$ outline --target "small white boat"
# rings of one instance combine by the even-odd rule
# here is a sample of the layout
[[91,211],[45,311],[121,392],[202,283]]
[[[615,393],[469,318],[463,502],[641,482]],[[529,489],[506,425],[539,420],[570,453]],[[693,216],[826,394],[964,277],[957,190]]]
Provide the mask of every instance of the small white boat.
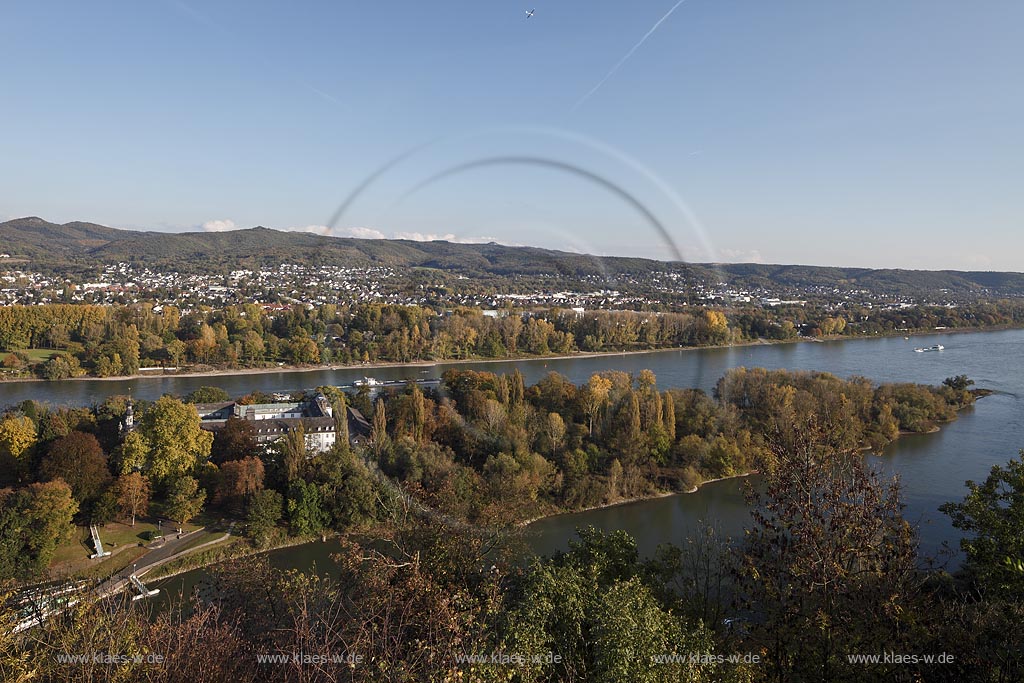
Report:
[[930,347],[919,347],[914,349],[914,351],[920,353],[927,352],[940,351],[944,350],[944,346],[940,344],[937,344]]
[[382,383],[374,378],[372,377],[365,377],[360,380],[356,380],[354,383],[355,386],[364,386],[369,387],[380,386]]

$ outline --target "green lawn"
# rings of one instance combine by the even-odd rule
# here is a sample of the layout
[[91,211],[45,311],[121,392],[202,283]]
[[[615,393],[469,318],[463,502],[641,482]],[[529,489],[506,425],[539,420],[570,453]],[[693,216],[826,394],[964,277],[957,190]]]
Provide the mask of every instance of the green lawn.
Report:
[[[145,553],[145,548],[138,547],[140,543],[147,544],[151,534],[157,533],[157,525],[152,522],[139,520],[134,527],[124,523],[117,522],[106,525],[99,529],[100,537],[105,551],[111,551],[111,556],[104,559],[89,559],[94,552],[88,527],[76,526],[71,539],[57,548],[50,566],[51,572],[60,576],[73,575],[105,575],[122,568]],[[184,527],[185,531],[191,531],[202,525],[189,524]],[[173,532],[166,522],[163,526],[163,532]]]
[[25,349],[18,352],[23,353],[34,363],[41,363],[47,361],[60,352],[59,350],[47,349]]
[[148,551],[142,547],[134,546],[123,550],[100,562],[96,559],[96,564],[91,565],[84,570],[78,572],[78,575],[87,578],[96,578],[101,579],[110,576],[127,567],[145,554]]

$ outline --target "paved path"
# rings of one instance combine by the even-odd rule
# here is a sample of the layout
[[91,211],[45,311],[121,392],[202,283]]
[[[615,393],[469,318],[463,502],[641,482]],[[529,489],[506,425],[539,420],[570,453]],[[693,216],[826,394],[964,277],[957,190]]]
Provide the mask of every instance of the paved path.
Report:
[[[234,526],[233,522],[226,531],[212,531],[202,528],[185,534],[169,536],[159,547],[152,547],[132,564],[101,583],[95,590],[97,597],[104,598],[118,594],[131,584],[130,578],[133,574],[137,577],[164,563],[205,547],[221,542],[229,538]],[[58,606],[50,603],[85,586],[85,581],[79,580],[42,588],[29,589],[6,604],[25,612],[24,617],[14,628],[15,633],[34,627],[54,613],[60,612],[79,600],[72,596]],[[204,539],[199,543],[183,548],[197,539]]]
[[[211,531],[203,528],[180,535],[174,534],[165,537],[165,542],[160,546],[152,549],[129,566],[111,577],[97,588],[97,594],[101,597],[107,597],[123,591],[129,584],[129,577],[133,574],[141,576],[151,569],[172,559],[182,551],[183,546],[192,542],[197,538],[208,537],[212,540],[217,535],[226,532]],[[197,546],[187,550],[196,550]],[[226,534],[230,535],[229,529]]]

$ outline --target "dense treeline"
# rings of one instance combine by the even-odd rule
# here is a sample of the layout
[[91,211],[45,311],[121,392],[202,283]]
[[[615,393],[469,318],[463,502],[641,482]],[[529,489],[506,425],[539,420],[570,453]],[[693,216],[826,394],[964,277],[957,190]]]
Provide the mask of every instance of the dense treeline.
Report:
[[[539,682],[799,681],[1015,681],[1024,673],[1024,640],[1018,626],[1024,615],[1024,563],[1007,561],[1000,576],[981,571],[986,560],[969,552],[968,572],[952,577],[918,570],[914,529],[900,516],[899,484],[880,480],[857,455],[832,452],[824,440],[829,424],[812,421],[797,451],[772,451],[747,538],[731,545],[709,531],[683,547],[664,545],[650,559],[641,559],[634,541],[622,531],[607,535],[585,528],[568,552],[522,564],[506,550],[496,550],[493,536],[398,511],[392,531],[365,546],[343,536],[331,565],[306,574],[272,569],[264,556],[214,566],[186,609],[171,609],[154,616],[132,605],[84,598],[63,615],[19,636],[11,635],[14,613],[0,611],[0,672],[6,680],[77,681],[508,681]],[[958,510],[958,525],[973,526],[976,542],[995,548],[1021,534],[1022,462],[1013,460],[1005,471],[998,467],[982,488],[1014,487],[1013,529],[992,519],[1001,508],[974,489]],[[860,663],[849,657],[878,655],[875,663]],[[84,655],[86,660],[68,665],[61,656]]]
[[[0,494],[3,576],[36,577],[74,519],[163,514],[180,523],[201,512],[233,518],[258,547],[290,535],[315,537],[330,529],[343,532],[334,563],[322,576],[282,572],[253,557],[215,567],[189,609],[150,617],[142,609],[83,597],[71,610],[22,635],[11,635],[15,611],[0,609],[0,667],[5,680],[299,681],[460,680],[499,681],[1012,680],[1021,672],[1020,633],[1013,627],[1024,614],[1024,568],[1021,563],[1023,469],[1013,462],[949,509],[957,525],[969,531],[967,572],[954,578],[920,572],[913,529],[901,518],[899,483],[881,481],[857,450],[880,446],[904,430],[926,431],[975,400],[966,376],[949,378],[941,387],[882,385],[817,373],[738,369],[722,377],[713,397],[696,390],[658,390],[654,374],[599,373],[580,387],[553,373],[531,387],[518,375],[449,370],[441,392],[424,393],[418,386],[378,395],[327,390],[339,416],[351,404],[373,423],[370,435],[349,446],[346,421],[338,421],[340,444],[327,454],[307,453],[301,431],[268,449],[256,448],[250,423],[234,419],[213,438],[198,431],[198,417],[188,404],[171,397],[136,406],[138,428],[124,436],[117,429],[127,407],[120,397],[90,409],[57,409],[26,402],[0,420],[0,445],[13,486]],[[667,546],[643,560],[629,536],[584,530],[570,552],[524,564],[516,559],[514,523],[536,514],[619,500],[753,468],[762,472],[764,487],[751,490],[752,518],[743,541],[731,545],[709,530],[684,547]],[[885,652],[952,653],[956,661],[943,667],[850,664],[846,654]],[[61,663],[57,654],[160,654],[160,661]],[[209,387],[185,398],[202,401],[224,397]],[[284,654],[284,662],[261,664],[258,657]],[[751,655],[737,662],[716,660],[732,653]]]
[[825,309],[815,306],[780,306],[771,310],[761,309],[738,310],[730,313],[730,325],[738,329],[743,338],[762,338],[782,339],[800,335],[814,338],[831,335],[866,336],[941,329],[962,329],[1024,325],[1024,304],[1018,300],[998,300],[955,306],[917,305],[897,308],[875,307],[848,303],[836,308]]
[[954,308],[925,306],[894,311],[850,306],[839,309],[793,306],[774,309],[742,308],[723,310],[696,308],[691,312],[568,311],[559,309],[529,311],[503,310],[493,317],[471,308],[450,310],[380,304],[272,307],[250,304],[214,309],[201,309],[184,314],[172,306],[107,307],[84,305],[11,306],[0,308],[0,351],[7,376],[21,376],[30,373],[53,380],[88,374],[103,377],[135,374],[142,368],[214,366],[228,368],[262,367],[280,363],[298,365],[510,357],[585,352],[625,351],[735,343],[763,338],[777,340],[828,335],[870,335],[939,328],[978,328],[1024,324],[1024,304],[1017,301],[966,305]]
[[[604,505],[666,491],[689,490],[705,480],[758,470],[773,447],[798,442],[797,424],[829,418],[828,444],[837,451],[882,447],[904,430],[925,432],[975,400],[966,377],[952,378],[943,386],[873,385],[865,379],[842,380],[828,374],[740,369],[723,376],[713,398],[698,390],[659,391],[654,374],[644,370],[636,378],[617,370],[596,374],[580,387],[555,372],[528,388],[517,370],[510,375],[451,369],[444,373],[443,391],[425,393],[416,385],[371,399],[368,389],[350,396],[332,387],[323,388],[335,405],[338,446],[324,454],[309,453],[301,430],[266,448],[257,447],[253,423],[233,418],[215,435],[203,429],[192,405],[170,396],[135,405],[135,429],[121,430],[127,399],[116,396],[93,408],[53,408],[26,401],[0,418],[0,483],[13,487],[0,504],[8,515],[5,529],[15,529],[20,511],[45,508],[47,518],[22,531],[22,541],[5,544],[0,577],[38,578],[74,520],[85,525],[158,513],[180,526],[204,513],[243,520],[255,545],[266,546],[289,535],[309,537],[380,521],[380,501],[397,497],[462,521],[485,526],[508,524],[548,513]],[[354,448],[349,445],[346,406],[352,404],[372,421],[372,433]],[[207,387],[185,398],[189,401],[225,400],[226,393]],[[41,495],[52,498],[45,507],[34,501]],[[242,402],[266,399],[253,395]]]

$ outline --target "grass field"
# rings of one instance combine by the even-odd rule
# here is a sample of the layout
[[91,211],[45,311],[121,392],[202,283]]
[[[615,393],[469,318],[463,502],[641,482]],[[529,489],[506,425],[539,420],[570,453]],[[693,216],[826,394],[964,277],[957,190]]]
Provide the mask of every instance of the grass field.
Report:
[[18,352],[23,353],[34,363],[41,363],[47,361],[59,352],[58,350],[46,349],[25,349]]
[[[106,525],[99,529],[100,537],[105,551],[111,551],[111,556],[104,559],[89,559],[94,552],[88,527],[76,526],[71,539],[57,548],[54,558],[50,566],[51,573],[61,576],[75,575],[88,576],[104,576],[122,568],[145,553],[145,548],[139,547],[139,543],[147,543],[152,534],[157,533],[157,524],[139,520],[134,527],[124,523],[117,522]],[[191,531],[202,525],[189,524],[184,527],[185,531]],[[163,524],[163,532],[173,531],[168,524]]]
[[141,557],[146,554],[147,550],[144,547],[134,546],[125,549],[113,555],[102,562],[91,566],[84,570],[77,573],[77,575],[85,578],[103,579],[127,567]]

